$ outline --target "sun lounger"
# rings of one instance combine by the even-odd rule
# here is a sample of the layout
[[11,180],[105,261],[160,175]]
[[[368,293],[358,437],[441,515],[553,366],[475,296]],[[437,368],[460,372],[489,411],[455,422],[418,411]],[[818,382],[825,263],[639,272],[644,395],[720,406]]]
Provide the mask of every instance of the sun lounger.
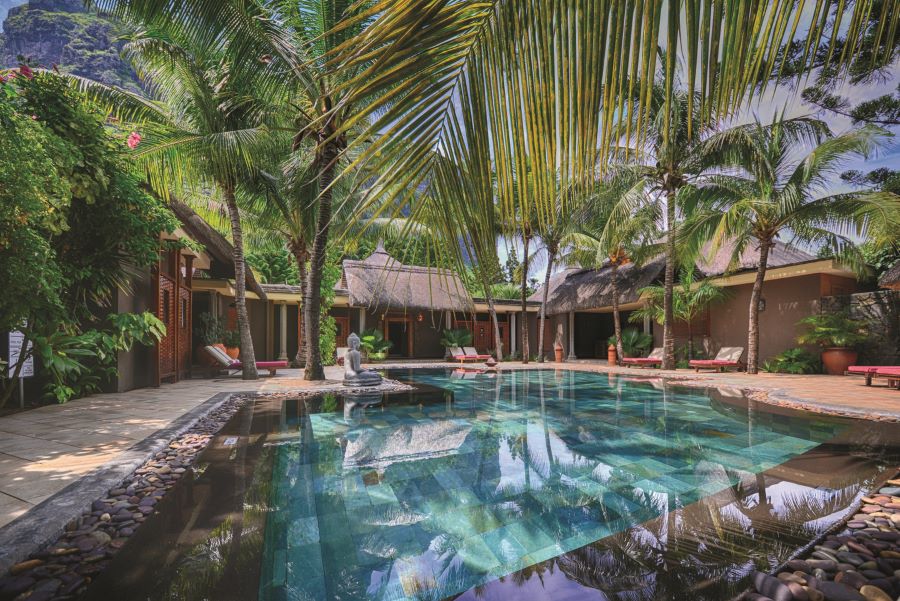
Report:
[[475,362],[483,360],[477,353],[477,352],[470,354],[466,352],[460,347],[451,347],[450,350],[452,360],[462,363],[469,361]]
[[[219,349],[213,346],[206,346],[204,349],[223,369],[231,371],[232,370],[238,371],[242,369],[242,362],[238,360],[232,359],[225,353]],[[278,369],[284,369],[288,367],[288,361],[260,361],[255,363],[258,370],[267,370],[271,376],[275,376]]]
[[627,365],[643,367],[651,367],[656,366],[662,363],[664,350],[660,347],[656,347],[647,357],[631,358],[621,358],[621,365]]
[[868,387],[872,384],[872,380],[878,370],[883,368],[885,366],[849,366],[846,373],[850,375],[863,375],[865,378],[865,383]]
[[740,369],[742,366],[741,358],[744,351],[744,347],[723,347],[718,353],[715,359],[707,360],[691,360],[688,364],[698,372],[702,369],[710,369],[720,371],[724,371],[728,368],[732,367]]
[[479,354],[474,347],[463,347],[463,351],[464,351],[467,358],[473,358],[476,360],[486,360],[491,358],[491,355],[487,354]]
[[879,367],[872,377],[875,378],[884,379],[888,381],[888,386],[900,388],[900,367],[896,366],[882,366],[884,367]]

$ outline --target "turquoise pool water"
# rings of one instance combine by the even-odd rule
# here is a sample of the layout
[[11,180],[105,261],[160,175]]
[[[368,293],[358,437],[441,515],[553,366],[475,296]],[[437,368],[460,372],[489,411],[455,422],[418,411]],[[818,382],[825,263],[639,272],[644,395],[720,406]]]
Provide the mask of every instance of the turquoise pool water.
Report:
[[[691,507],[722,492],[739,497],[757,476],[842,436],[850,426],[848,421],[813,418],[806,414],[756,412],[739,396],[664,386],[660,381],[632,382],[584,372],[535,371],[477,375],[459,372],[413,370],[391,375],[426,388],[424,392],[396,403],[389,399],[322,399],[286,418],[289,436],[280,436],[271,461],[271,483],[261,560],[259,598],[265,600],[434,600],[491,595],[501,598],[605,598],[589,595],[590,587],[564,570],[565,563],[592,561],[578,558],[599,541],[615,539],[656,519],[663,534],[635,538],[634,544],[659,545],[680,536],[694,543],[689,521],[696,519],[698,533],[708,526],[702,517],[690,518]],[[738,536],[744,527],[739,516],[725,514],[719,530]],[[769,505],[757,492],[744,495],[748,512]],[[758,556],[745,548],[746,562],[773,560],[770,549]],[[554,585],[553,565],[565,573],[564,582]],[[681,525],[666,516],[677,509],[683,513]],[[533,575],[548,572],[537,589]],[[705,545],[710,549],[725,546],[723,540]],[[790,543],[791,527],[780,533]],[[624,573],[620,583],[635,575]]]
[[447,601],[720,601],[740,594],[755,569],[772,569],[840,520],[860,497],[897,468],[900,428],[892,424],[823,417],[749,401],[736,391],[679,387],[654,379],[629,379],[565,370],[478,374],[448,370],[405,370],[388,374],[416,385],[416,391],[374,397],[265,395],[244,406],[223,428],[198,461],[95,580],[82,601],[391,601],[396,600]]

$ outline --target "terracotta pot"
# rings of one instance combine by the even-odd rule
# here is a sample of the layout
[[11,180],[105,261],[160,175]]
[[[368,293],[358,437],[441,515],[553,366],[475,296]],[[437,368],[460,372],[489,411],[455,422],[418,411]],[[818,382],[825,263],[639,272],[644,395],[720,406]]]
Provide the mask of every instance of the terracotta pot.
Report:
[[240,354],[240,349],[237,347],[225,347],[224,350],[227,355],[231,358],[237,360]]
[[564,361],[564,349],[561,347],[554,347],[555,362],[560,363]]
[[822,351],[821,357],[826,373],[830,375],[843,375],[849,366],[856,364],[858,357],[858,353],[852,349],[846,348],[827,348]]
[[608,354],[608,365],[617,365],[617,354],[615,345],[609,345],[607,350]]

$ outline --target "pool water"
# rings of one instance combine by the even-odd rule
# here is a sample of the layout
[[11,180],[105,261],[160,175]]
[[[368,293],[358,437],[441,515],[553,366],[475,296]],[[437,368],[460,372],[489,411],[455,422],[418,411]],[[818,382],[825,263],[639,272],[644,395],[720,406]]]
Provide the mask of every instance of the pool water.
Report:
[[[773,567],[845,514],[852,502],[873,486],[896,455],[889,428],[761,406],[734,392],[670,386],[660,380],[630,380],[585,372],[537,370],[485,374],[440,370],[411,370],[389,374],[420,387],[418,393],[369,397],[322,397],[261,403],[244,417],[247,448],[242,459],[232,449],[228,461],[241,461],[240,542],[219,511],[218,525],[165,561],[162,579],[145,598],[249,598],[277,600],[605,599],[725,599],[739,593],[752,569]],[[243,543],[241,563],[225,565],[224,552],[212,553],[209,541],[217,536],[224,548]],[[221,583],[228,570],[239,572],[241,596]],[[185,588],[185,581],[197,581],[198,563],[209,585]],[[185,540],[185,520],[173,520],[181,542]],[[213,461],[213,470],[229,468]]]

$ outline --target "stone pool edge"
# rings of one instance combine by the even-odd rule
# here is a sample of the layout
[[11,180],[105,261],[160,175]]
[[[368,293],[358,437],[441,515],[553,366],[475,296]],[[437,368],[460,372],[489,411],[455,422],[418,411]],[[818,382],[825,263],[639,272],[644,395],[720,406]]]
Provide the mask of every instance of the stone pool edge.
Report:
[[90,507],[93,501],[106,496],[107,491],[132,473],[159,451],[167,446],[171,440],[186,432],[198,421],[234,396],[254,392],[222,392],[214,395],[177,418],[170,424],[131,446],[113,460],[98,467],[70,484],[0,529],[0,575],[6,575],[11,567],[35,551],[55,541],[63,534],[66,524],[86,507]]
[[[34,553],[59,540],[69,522],[78,516],[96,500],[106,498],[108,491],[133,474],[174,440],[185,434],[201,421],[234,398],[245,397],[292,396],[312,396],[320,394],[336,393],[355,394],[364,390],[336,384],[314,389],[303,389],[274,392],[248,391],[230,391],[217,393],[175,419],[167,426],[158,430],[124,450],[114,459],[85,474],[9,523],[0,528],[0,580],[7,576],[11,568]],[[381,386],[365,388],[365,391],[390,392],[405,392],[416,387],[394,380],[386,380]]]

